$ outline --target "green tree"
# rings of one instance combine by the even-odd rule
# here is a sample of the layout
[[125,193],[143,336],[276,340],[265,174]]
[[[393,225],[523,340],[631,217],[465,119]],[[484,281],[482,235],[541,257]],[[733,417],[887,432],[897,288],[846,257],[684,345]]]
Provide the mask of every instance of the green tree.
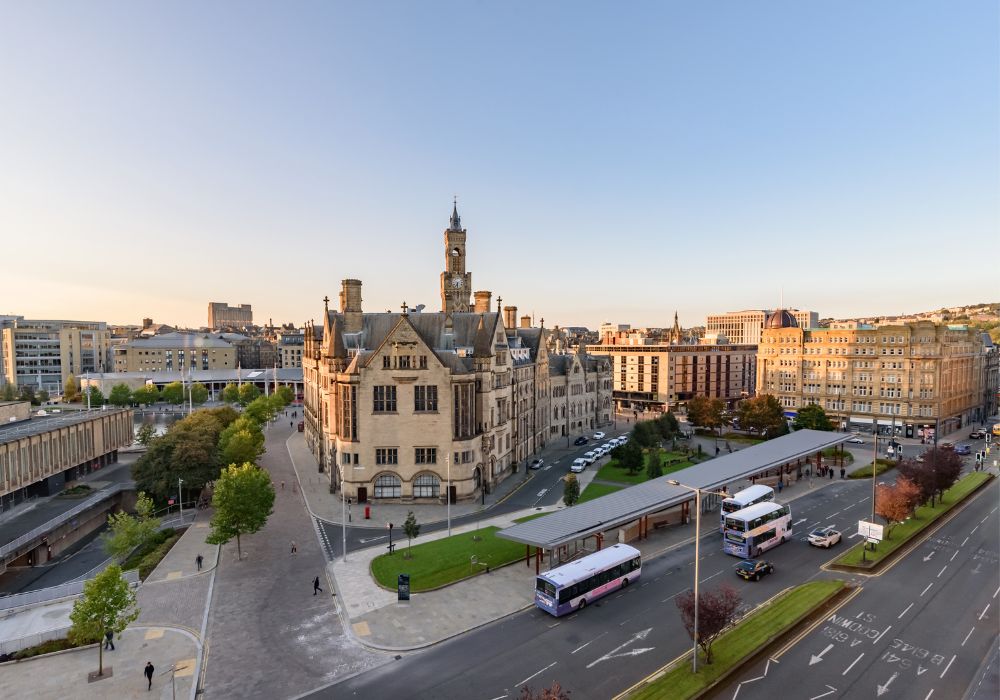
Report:
[[133,465],[132,473],[138,489],[151,493],[161,500],[172,496],[175,492],[178,478],[182,478],[186,490],[201,490],[207,482],[217,479],[220,469],[219,436],[237,414],[230,408],[198,410],[173,425],[164,435],[154,438],[149,444],[147,450]]
[[629,442],[616,448],[612,451],[611,455],[618,463],[623,468],[631,475],[638,473],[642,466],[643,462],[643,450],[635,440],[631,439]]
[[691,424],[707,428],[715,431],[721,428],[725,422],[723,417],[725,410],[725,404],[721,399],[701,396],[696,396],[689,400],[687,405],[688,419]]
[[659,450],[650,450],[646,456],[646,472],[648,480],[654,479],[663,475],[663,468],[661,456]]
[[834,426],[827,415],[824,409],[818,404],[810,404],[800,409],[793,421],[793,426],[796,430],[809,429],[824,431],[830,431],[834,430]]
[[134,391],[132,395],[133,401],[139,404],[146,405],[151,405],[160,400],[160,393],[158,388],[153,384],[145,384]]
[[34,386],[26,384],[19,387],[18,399],[22,401],[27,401],[34,405],[38,404]]
[[737,413],[740,423],[743,428],[767,437],[769,439],[786,434],[788,430],[782,406],[774,396],[769,394],[763,394],[756,397],[742,401],[739,406]]
[[224,388],[221,394],[221,398],[225,403],[234,404],[239,402],[239,386],[235,383],[229,383]]
[[14,384],[8,382],[3,384],[2,388],[0,388],[0,400],[7,401],[13,401],[17,396],[17,390]]
[[153,424],[149,423],[142,423],[138,429],[135,436],[135,442],[147,448],[151,442],[156,436],[156,430]]
[[413,512],[409,510],[407,517],[403,525],[403,529],[408,539],[407,554],[405,558],[411,558],[411,544],[412,540],[419,536],[420,527]]
[[678,435],[680,431],[679,423],[672,412],[665,412],[656,420],[656,424],[661,436],[663,440],[668,440],[672,439]]
[[109,394],[108,401],[113,405],[120,407],[125,407],[131,404],[132,400],[132,392],[126,384],[122,383],[119,383],[114,386]]
[[77,401],[79,398],[79,390],[77,382],[73,375],[69,375],[63,387],[63,402],[70,403]]
[[243,406],[247,406],[259,397],[261,394],[260,390],[253,383],[247,383],[240,386],[238,390],[238,401]]
[[[70,618],[72,624],[69,634],[70,640],[78,643],[99,642],[107,630],[120,634],[126,627],[138,618],[140,612],[136,605],[136,597],[135,592],[123,576],[121,568],[117,564],[112,564],[96,576],[84,583],[82,596],[74,602]],[[103,644],[98,644],[99,654],[99,663],[98,676],[103,675]]]
[[[258,423],[258,425],[263,426],[274,417],[275,413],[273,403],[266,397],[260,396],[247,404],[242,415],[248,416]],[[247,387],[253,385],[243,385]]]
[[137,495],[136,516],[123,512],[114,513],[108,516],[108,531],[104,537],[104,547],[107,554],[119,562],[123,562],[133,550],[149,541],[159,529],[160,520],[154,517],[154,505],[152,499],[142,492]]
[[564,479],[564,489],[563,500],[566,506],[572,506],[579,500],[580,494],[580,485],[575,475],[569,474]]
[[264,437],[255,425],[253,429],[247,428],[235,431],[227,435],[226,439],[220,441],[221,464],[226,465],[248,463],[257,463],[257,461],[264,452]]
[[208,388],[204,384],[197,382],[190,387],[191,402],[195,405],[202,405],[208,400],[209,394]]
[[44,390],[40,390],[37,394],[37,399],[39,403],[45,403],[50,400],[50,396],[48,391]]
[[179,381],[175,381],[164,386],[161,392],[161,397],[163,401],[169,404],[173,404],[178,405],[186,402],[186,391],[184,385]]
[[275,495],[269,474],[253,464],[246,463],[241,465],[232,465],[223,470],[214,485],[213,504],[215,511],[211,521],[211,531],[205,542],[211,544],[227,544],[234,536],[237,542],[238,558],[242,559],[240,536],[258,532],[265,524],[272,511]]
[[295,398],[295,393],[293,389],[287,385],[283,385],[278,387],[275,393],[280,396],[285,406],[289,405]]
[[87,397],[90,407],[96,407],[101,406],[106,403],[104,395],[98,387],[91,384],[87,389]]
[[635,443],[639,448],[650,448],[658,446],[661,438],[659,429],[654,421],[641,421],[636,424],[631,432],[631,438],[629,444]]

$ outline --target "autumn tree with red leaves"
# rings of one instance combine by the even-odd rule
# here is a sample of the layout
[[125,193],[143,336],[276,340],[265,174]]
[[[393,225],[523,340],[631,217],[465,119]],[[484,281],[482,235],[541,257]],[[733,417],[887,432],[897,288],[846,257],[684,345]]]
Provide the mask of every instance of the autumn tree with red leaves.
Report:
[[[738,590],[724,583],[717,590],[699,593],[698,608],[698,645],[704,653],[706,663],[711,664],[713,660],[712,645],[719,635],[735,622],[742,600]],[[695,603],[693,590],[688,590],[675,599],[684,626],[690,637],[694,640],[694,619]]]
[[900,477],[894,485],[879,484],[876,488],[875,512],[887,522],[887,539],[891,538],[891,533],[894,526],[912,516],[920,499],[921,491],[918,486],[906,478]]

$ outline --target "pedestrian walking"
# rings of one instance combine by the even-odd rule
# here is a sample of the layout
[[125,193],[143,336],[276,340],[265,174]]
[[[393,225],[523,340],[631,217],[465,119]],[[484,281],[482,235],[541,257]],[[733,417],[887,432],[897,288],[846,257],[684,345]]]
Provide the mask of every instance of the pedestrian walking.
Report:
[[320,586],[320,580],[318,576],[314,579],[313,583],[314,593],[314,597],[318,593],[324,591]]
[[296,554],[297,552],[297,546],[295,542],[291,540],[291,554]]
[[778,491],[779,495],[782,492],[783,488],[783,481],[779,480],[777,484]]
[[200,571],[202,570],[203,561],[203,557],[200,553],[196,556],[196,560],[197,570]]
[[282,491],[285,487],[285,483],[283,479],[280,483]]
[[833,469],[832,468],[828,468],[828,472],[829,478],[830,479],[832,480],[834,475],[833,473]]
[[290,421],[290,428],[293,427],[293,421]]
[[155,669],[151,662],[147,660],[147,663],[144,669],[144,674],[147,679],[148,683],[147,691],[151,690],[151,684]]
[[846,469],[842,466],[840,470],[840,475],[841,479],[845,479],[846,477]]
[[114,633],[112,629],[107,629],[105,633],[105,639],[104,650],[114,650],[115,648],[113,641]]

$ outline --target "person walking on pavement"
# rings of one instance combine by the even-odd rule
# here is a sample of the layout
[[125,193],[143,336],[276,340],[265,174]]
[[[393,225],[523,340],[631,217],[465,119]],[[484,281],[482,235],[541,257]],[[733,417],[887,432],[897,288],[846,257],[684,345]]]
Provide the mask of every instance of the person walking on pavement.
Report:
[[296,554],[297,552],[297,546],[295,542],[291,540],[291,554]]
[[202,570],[203,560],[203,556],[199,553],[196,558],[197,571],[201,571]]
[[154,667],[150,661],[148,661],[144,669],[144,674],[147,679],[148,683],[147,691],[151,691],[151,686],[152,680],[154,673]]
[[846,477],[846,469],[842,466],[840,470],[840,475],[841,479],[845,479]]
[[114,631],[108,628],[105,633],[105,637],[104,650],[114,650],[115,648],[113,641]]
[[314,579],[313,583],[314,593],[314,597],[318,593],[324,591],[320,586],[320,580],[318,576]]

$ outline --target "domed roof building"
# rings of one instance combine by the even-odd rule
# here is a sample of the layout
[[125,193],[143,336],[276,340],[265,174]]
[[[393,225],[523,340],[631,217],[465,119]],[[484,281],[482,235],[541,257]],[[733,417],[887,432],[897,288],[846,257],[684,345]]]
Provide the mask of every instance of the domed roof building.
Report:
[[796,328],[799,325],[793,315],[788,311],[784,309],[778,309],[766,317],[764,324],[764,329]]

